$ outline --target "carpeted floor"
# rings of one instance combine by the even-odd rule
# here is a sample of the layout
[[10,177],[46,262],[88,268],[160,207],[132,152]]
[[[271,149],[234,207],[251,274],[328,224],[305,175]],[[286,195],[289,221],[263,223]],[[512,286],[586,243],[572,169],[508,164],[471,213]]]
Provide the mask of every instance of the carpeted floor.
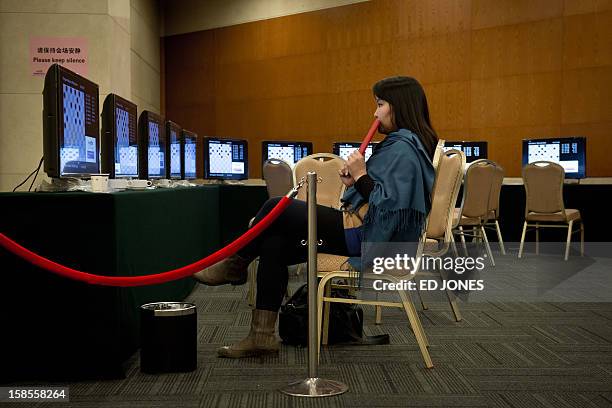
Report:
[[[198,305],[198,369],[192,373],[159,375],[141,374],[137,354],[132,357],[126,380],[69,383],[71,407],[374,407],[612,407],[612,303],[479,301],[460,303],[463,319],[459,324],[454,321],[447,303],[436,301],[429,304],[429,310],[419,312],[431,345],[430,350],[435,368],[426,369],[402,310],[386,308],[383,314],[383,325],[373,325],[374,310],[368,307],[364,308],[367,334],[390,333],[391,344],[383,346],[332,346],[323,350],[319,372],[321,377],[342,381],[349,386],[349,392],[339,397],[315,399],[289,397],[278,392],[279,387],[306,377],[307,350],[284,345],[278,357],[238,360],[219,359],[214,355],[217,347],[242,338],[249,330],[250,310],[245,299],[247,287],[207,287],[199,285],[188,300]],[[518,267],[516,257],[499,257],[495,273]],[[291,277],[291,287],[295,289],[304,277]],[[54,402],[29,406],[57,406]],[[13,404],[21,408],[27,404]]]

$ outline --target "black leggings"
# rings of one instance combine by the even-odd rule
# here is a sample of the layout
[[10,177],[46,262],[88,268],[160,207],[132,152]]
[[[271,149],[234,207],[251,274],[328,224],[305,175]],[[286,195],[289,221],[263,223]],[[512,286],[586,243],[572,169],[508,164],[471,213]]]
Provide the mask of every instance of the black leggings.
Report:
[[[288,271],[287,266],[306,262],[307,258],[307,246],[301,245],[301,241],[307,239],[307,207],[306,202],[294,199],[281,215],[265,230],[254,240],[237,253],[241,256],[252,260],[259,255],[259,264],[257,274],[257,286],[256,307],[263,310],[278,311],[286,291],[288,280]],[[317,206],[317,237],[324,242],[317,248],[320,252],[349,256],[345,241],[341,211],[326,206]],[[279,201],[280,197],[268,199],[256,216],[254,222],[261,220]]]

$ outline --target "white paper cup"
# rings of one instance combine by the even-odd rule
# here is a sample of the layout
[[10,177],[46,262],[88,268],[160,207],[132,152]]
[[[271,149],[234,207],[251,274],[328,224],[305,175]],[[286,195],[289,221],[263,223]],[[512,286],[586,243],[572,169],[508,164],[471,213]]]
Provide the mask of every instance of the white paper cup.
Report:
[[108,192],[109,186],[109,180],[108,175],[92,175],[91,178],[91,182],[92,192]]

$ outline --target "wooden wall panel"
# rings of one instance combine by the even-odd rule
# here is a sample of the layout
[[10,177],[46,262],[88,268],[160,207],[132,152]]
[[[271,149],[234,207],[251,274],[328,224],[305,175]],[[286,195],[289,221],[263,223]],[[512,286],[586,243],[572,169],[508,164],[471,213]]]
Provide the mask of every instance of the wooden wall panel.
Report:
[[612,0],[565,0],[564,9],[564,15],[569,15],[589,13],[593,13],[607,11],[612,11]]
[[489,0],[473,0],[472,5],[472,29],[476,29],[496,26],[518,24],[518,23],[538,21],[562,16],[563,12],[564,4],[563,0],[497,0],[493,1]]
[[559,123],[561,107],[561,77],[559,72],[540,73],[518,76],[501,77],[483,80],[473,80],[471,97],[472,109],[472,127],[476,128],[483,127],[499,127],[540,125],[550,123]]
[[472,78],[479,79],[542,72],[557,71],[561,69],[563,50],[563,19],[556,18],[528,24],[521,24],[506,26],[502,26],[473,31],[472,42]]
[[471,34],[468,30],[453,34],[421,38],[417,41],[395,40],[392,46],[397,54],[398,62],[396,72],[401,72],[419,79],[422,84],[462,81],[468,81],[470,77],[471,53]]
[[326,29],[322,16],[315,13],[306,13],[299,15],[295,15],[268,20],[261,22],[262,28],[262,34],[265,41],[264,57],[268,59],[293,55],[322,53],[326,48]]
[[361,3],[359,8],[351,5],[333,8],[313,13],[320,14],[325,28],[326,46],[326,51],[347,48],[352,48],[383,43],[397,36],[397,15],[393,12],[397,9],[393,6],[394,2],[387,0]]
[[563,91],[562,120],[562,124],[579,123],[596,123],[612,121],[612,66],[600,67],[577,70],[571,70],[564,72],[563,83]]
[[467,80],[462,82],[439,83],[433,84],[425,84],[424,87],[430,109],[430,113],[432,120],[432,124],[436,130],[449,129],[470,129],[470,84]]
[[564,69],[582,68],[589,67],[607,65],[612,65],[612,12],[607,12],[603,13],[572,16],[565,18],[564,53]]
[[264,22],[258,23],[250,23],[216,29],[207,31],[213,32],[215,37],[215,43],[217,44],[215,56],[218,64],[222,65],[262,59],[266,46],[266,39],[263,38],[263,27]]
[[201,134],[249,139],[250,177],[260,177],[261,140],[311,140],[316,151],[330,151],[334,140],[360,140],[372,121],[375,108],[371,87],[379,79],[394,75],[414,75],[424,86],[429,100],[432,122],[442,138],[458,140],[488,140],[489,157],[503,165],[508,176],[521,176],[521,139],[530,137],[587,136],[588,176],[612,176],[612,166],[604,154],[612,136],[612,27],[612,3],[608,0],[540,0],[374,0],[368,2],[171,37],[164,38],[165,78],[165,104],[167,117]]
[[398,0],[393,4],[398,20],[398,38],[419,38],[450,34],[470,30],[471,26],[472,13],[470,0]]

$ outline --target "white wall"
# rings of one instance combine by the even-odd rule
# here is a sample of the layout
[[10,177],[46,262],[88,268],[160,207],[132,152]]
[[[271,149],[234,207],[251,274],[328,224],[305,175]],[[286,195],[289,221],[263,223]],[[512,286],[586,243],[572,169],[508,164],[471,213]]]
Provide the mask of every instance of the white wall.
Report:
[[227,26],[312,11],[367,1],[368,0],[179,0],[162,0],[164,20],[164,35],[167,36]]
[[[116,93],[132,100],[143,107],[159,112],[160,107],[159,42],[160,21],[157,0],[87,0],[0,0],[0,191],[10,191],[34,169],[43,153],[42,146],[42,93],[44,78],[31,76],[29,57],[29,39],[34,36],[47,37],[83,37],[88,39],[88,78],[100,86],[100,106],[108,93]],[[141,34],[142,26],[148,27],[146,33]]]

